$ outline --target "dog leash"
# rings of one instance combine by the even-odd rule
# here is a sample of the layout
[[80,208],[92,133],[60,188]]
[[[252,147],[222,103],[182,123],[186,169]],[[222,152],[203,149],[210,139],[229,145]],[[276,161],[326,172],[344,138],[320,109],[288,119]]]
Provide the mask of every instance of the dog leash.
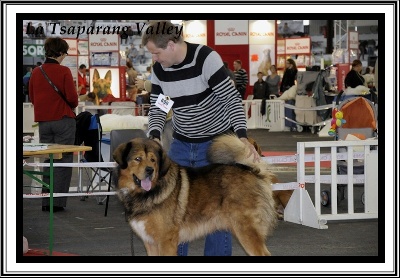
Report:
[[43,69],[42,66],[39,66],[40,69],[42,73],[49,83],[60,96],[68,105],[72,110],[73,108],[69,103],[65,97],[60,91],[53,83],[49,78],[48,76]]

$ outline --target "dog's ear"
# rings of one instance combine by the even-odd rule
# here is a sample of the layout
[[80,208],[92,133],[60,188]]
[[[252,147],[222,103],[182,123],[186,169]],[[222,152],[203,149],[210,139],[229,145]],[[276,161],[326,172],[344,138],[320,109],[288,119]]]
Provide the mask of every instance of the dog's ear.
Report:
[[114,150],[113,154],[113,158],[118,164],[121,168],[122,169],[126,169],[128,165],[128,163],[127,159],[130,152],[132,148],[132,142],[128,142],[126,143],[121,144]]
[[93,78],[93,82],[97,82],[100,78],[100,77],[99,73],[97,69],[95,69],[94,72]]
[[109,82],[111,82],[112,79],[111,70],[108,70],[105,76],[105,79]]

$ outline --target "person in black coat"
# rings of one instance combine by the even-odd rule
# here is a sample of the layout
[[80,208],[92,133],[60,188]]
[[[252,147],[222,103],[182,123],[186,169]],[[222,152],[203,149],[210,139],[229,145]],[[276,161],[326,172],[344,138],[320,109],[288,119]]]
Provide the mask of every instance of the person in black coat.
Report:
[[286,69],[285,69],[280,88],[280,92],[282,93],[284,92],[294,85],[295,85],[295,81],[297,76],[297,72],[298,72],[296,64],[294,60],[290,58],[286,60]]
[[361,61],[356,59],[356,60],[353,61],[351,70],[346,75],[344,83],[346,89],[348,87],[355,88],[360,85],[364,85],[365,80],[361,74],[360,74],[362,70],[362,63]]
[[269,94],[268,90],[268,86],[267,82],[262,79],[263,75],[263,73],[259,71],[257,75],[258,79],[254,84],[253,89],[253,99],[267,99]]

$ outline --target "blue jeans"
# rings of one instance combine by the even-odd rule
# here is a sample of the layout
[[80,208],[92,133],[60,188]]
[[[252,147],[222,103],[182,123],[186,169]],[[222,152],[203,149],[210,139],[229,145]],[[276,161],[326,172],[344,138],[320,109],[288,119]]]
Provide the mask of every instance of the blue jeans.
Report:
[[[173,139],[168,155],[173,161],[182,166],[191,167],[200,167],[208,165],[209,163],[207,159],[207,151],[212,141],[208,141],[203,143],[189,143]],[[226,231],[217,231],[206,236],[204,252],[204,256],[232,256],[232,237],[230,232]],[[188,256],[188,243],[182,243],[178,245],[178,256]]]

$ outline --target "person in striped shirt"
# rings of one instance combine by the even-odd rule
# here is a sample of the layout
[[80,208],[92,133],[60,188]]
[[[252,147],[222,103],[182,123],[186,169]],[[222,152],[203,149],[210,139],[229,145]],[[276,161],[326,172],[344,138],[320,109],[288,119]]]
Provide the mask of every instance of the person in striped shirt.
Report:
[[[167,21],[152,21],[142,35],[142,43],[152,55],[154,63],[151,79],[152,87],[150,98],[149,121],[149,128],[148,135],[150,139],[160,140],[167,114],[172,101],[172,112],[173,139],[168,154],[171,159],[180,165],[190,167],[201,167],[209,164],[206,155],[212,139],[218,135],[229,132],[234,132],[250,149],[249,157],[253,156],[254,161],[259,161],[260,157],[254,147],[247,139],[246,119],[242,105],[242,99],[239,93],[232,84],[221,59],[218,53],[209,47],[184,41],[181,32],[178,33],[178,27]],[[232,256],[232,243],[231,234],[226,231],[219,231],[206,237],[204,256]],[[188,243],[178,245],[178,256],[188,256]]]
[[240,94],[242,99],[244,99],[248,82],[248,75],[246,70],[242,68],[242,64],[241,60],[235,60],[233,64],[234,68],[234,72],[236,80],[236,87]]

